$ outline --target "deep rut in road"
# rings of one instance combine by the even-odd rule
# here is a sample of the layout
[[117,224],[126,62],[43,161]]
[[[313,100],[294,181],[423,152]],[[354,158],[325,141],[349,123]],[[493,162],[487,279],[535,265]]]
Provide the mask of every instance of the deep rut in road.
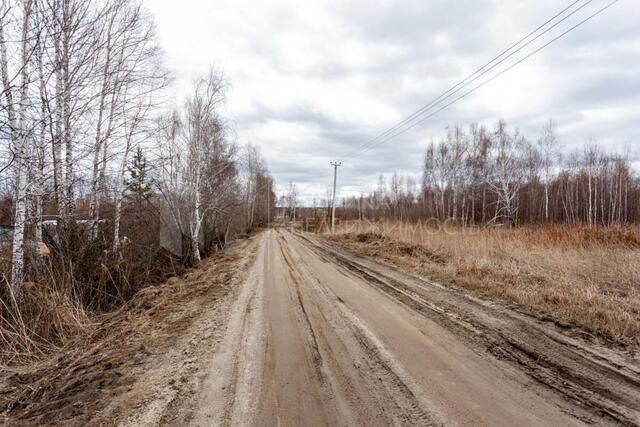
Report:
[[[344,300],[334,311],[329,308],[338,298],[328,290],[323,288],[321,283],[306,269],[304,262],[299,262],[296,267],[289,251],[288,242],[280,235],[278,239],[283,256],[292,277],[295,281],[300,309],[307,323],[309,331],[314,343],[313,347],[317,355],[318,367],[323,361],[315,335],[312,324],[306,311],[302,296],[301,286],[308,285],[313,297],[307,304],[313,304],[316,310],[323,313],[323,322],[332,319],[335,332],[345,348],[349,351],[349,356],[357,360],[362,360],[366,362],[367,370],[360,368],[362,379],[370,387],[379,389],[381,381],[384,387],[376,398],[376,404],[387,406],[392,417],[389,421],[404,422],[414,425],[433,425],[435,414],[429,414],[428,410],[423,409],[423,405],[407,384],[406,375],[400,373],[401,369],[392,365],[391,358],[387,355],[383,345],[363,326],[361,321],[344,305]],[[332,367],[325,363],[323,369],[331,371]],[[322,300],[322,305],[317,303]],[[339,327],[335,326],[339,321]]]
[[[252,237],[175,283],[154,289],[152,296],[141,295],[132,309],[145,322],[133,329],[128,311],[118,322],[102,327],[110,339],[92,344],[92,351],[66,369],[76,369],[104,359],[105,350],[117,355],[132,379],[129,386],[112,395],[102,392],[105,407],[100,414],[90,413],[90,407],[76,418],[70,411],[89,401],[86,395],[65,403],[69,412],[54,415],[72,425],[104,425],[106,419],[122,425],[272,426],[505,425],[640,425],[640,365],[637,356],[587,340],[579,334],[496,303],[479,299],[453,286],[446,287],[377,260],[342,250],[318,236],[273,228]],[[120,354],[123,340],[131,338],[133,351]],[[27,411],[42,411],[35,400]],[[99,386],[103,377],[87,378]],[[107,334],[108,327],[115,328],[116,334]]]
[[208,376],[192,409],[191,423],[195,425],[423,425],[463,424],[484,425],[561,425],[638,423],[637,363],[613,359],[614,353],[603,353],[523,315],[475,299],[372,260],[344,252],[315,237],[282,230],[269,230],[262,235],[255,263],[236,301],[221,348],[210,364]]
[[626,425],[637,425],[640,421],[640,371],[637,357],[625,356],[566,335],[545,322],[472,298],[460,292],[446,288],[410,274],[404,273],[390,266],[334,248],[322,240],[297,233],[296,238],[302,240],[327,261],[336,263],[362,277],[383,292],[453,331],[478,351],[492,354],[495,358],[511,363],[543,386],[556,391],[572,408],[567,408],[574,415],[588,422],[600,422],[609,421]]

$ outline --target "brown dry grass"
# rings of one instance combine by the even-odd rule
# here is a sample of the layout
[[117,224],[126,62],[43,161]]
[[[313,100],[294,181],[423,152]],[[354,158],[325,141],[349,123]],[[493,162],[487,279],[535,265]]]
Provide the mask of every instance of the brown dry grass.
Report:
[[85,229],[78,227],[69,228],[67,237],[59,240],[65,243],[63,247],[54,239],[50,238],[38,243],[38,252],[44,248],[46,255],[40,258],[30,245],[26,248],[25,259],[27,278],[18,297],[11,293],[8,285],[11,268],[9,241],[0,247],[0,366],[27,363],[47,357],[79,336],[87,334],[98,316],[120,308],[140,289],[162,282],[185,271],[185,265],[158,245],[151,225],[143,225],[135,241],[130,240],[116,252],[111,251],[111,243],[104,239],[90,240]]
[[489,297],[518,305],[526,311],[562,324],[572,325],[621,344],[635,346],[640,345],[640,231],[639,227],[591,228],[579,226],[531,226],[511,229],[499,228],[478,229],[474,230],[451,226],[437,229],[431,226],[393,222],[352,222],[341,224],[334,239],[348,248],[358,252],[381,257],[400,266],[434,278],[444,283],[452,283]]
[[[144,288],[138,292],[123,306],[114,312],[100,316],[92,325],[85,325],[84,333],[72,339],[48,358],[30,365],[0,369],[0,422],[4,419],[5,425],[116,425],[116,417],[124,417],[131,408],[126,405],[136,405],[154,390],[146,390],[143,381],[163,356],[173,351],[187,351],[186,342],[192,339],[194,327],[206,316],[210,316],[212,306],[235,288],[235,284],[253,256],[247,243],[234,246],[227,253],[219,252],[203,262],[198,268],[180,278],[173,278],[164,284]],[[140,382],[140,391],[135,387]],[[113,403],[113,409],[106,408]]]

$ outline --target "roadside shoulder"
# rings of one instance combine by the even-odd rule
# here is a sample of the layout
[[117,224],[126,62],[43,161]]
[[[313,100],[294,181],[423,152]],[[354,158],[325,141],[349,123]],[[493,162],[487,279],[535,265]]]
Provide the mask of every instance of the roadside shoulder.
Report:
[[199,267],[179,278],[172,278],[164,284],[143,289],[122,308],[100,319],[87,338],[80,338],[46,362],[33,366],[17,368],[11,373],[5,373],[0,381],[0,407],[4,422],[13,425],[85,425],[114,424],[124,421],[133,414],[138,414],[140,423],[161,418],[164,410],[173,401],[193,386],[191,379],[199,358],[215,349],[226,321],[226,312],[255,256],[257,236],[233,243],[228,249],[205,260]]

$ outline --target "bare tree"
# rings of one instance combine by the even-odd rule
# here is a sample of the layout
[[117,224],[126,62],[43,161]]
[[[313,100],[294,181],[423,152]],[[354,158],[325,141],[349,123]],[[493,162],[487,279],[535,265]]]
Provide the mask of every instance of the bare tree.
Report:
[[594,205],[597,198],[597,191],[594,199],[594,184],[596,171],[599,161],[599,151],[595,142],[591,140],[587,142],[584,148],[584,166],[587,177],[587,206],[588,206],[586,214],[588,226],[592,226],[595,222],[595,212]]
[[288,186],[286,197],[286,201],[287,215],[293,222],[296,218],[296,209],[298,205],[298,192],[295,183],[290,182]]
[[250,144],[246,147],[244,156],[243,167],[245,178],[245,198],[247,207],[246,210],[246,229],[249,230],[253,228],[254,222],[258,191],[257,186],[257,177],[262,171],[263,167],[261,163],[261,157],[258,148]]
[[541,136],[538,140],[538,144],[541,155],[541,163],[543,175],[544,191],[544,218],[547,222],[549,219],[549,186],[552,178],[552,174],[558,155],[558,144],[555,129],[555,123],[550,119],[544,127]]
[[[16,320],[22,314],[39,313],[26,333],[36,340],[59,340],[67,330],[62,326],[44,338],[28,331],[41,331],[41,307],[23,306],[37,298],[21,298],[23,281],[37,282],[40,296],[58,295],[74,307],[113,307],[113,302],[123,302],[136,288],[139,278],[159,269],[161,275],[176,272],[167,266],[150,265],[165,256],[163,234],[168,227],[178,231],[171,250],[183,257],[183,262],[195,262],[224,245],[227,241],[268,223],[275,200],[273,180],[257,148],[247,159],[238,158],[238,145],[229,138],[230,129],[220,115],[226,83],[219,73],[212,72],[197,81],[184,106],[163,114],[163,89],[168,82],[152,19],[138,0],[95,1],[77,0],[0,0],[0,174],[6,195],[3,225],[14,226],[11,273],[4,276],[10,292],[0,292],[0,317],[11,309]],[[129,173],[138,177],[137,188],[124,176]],[[135,244],[124,246],[124,236],[135,238]],[[5,335],[5,328],[0,328],[0,339],[16,339]],[[128,196],[134,188],[140,190],[134,200]],[[106,282],[101,271],[113,273]],[[130,161],[132,150],[136,153],[134,165]],[[50,254],[49,262],[41,262]]]
[[[528,142],[518,131],[510,132],[501,120],[495,131],[490,133],[483,126],[471,125],[468,135],[458,127],[448,128],[446,138],[427,143],[422,166],[422,188],[418,203],[413,205],[396,194],[394,181],[398,181],[399,175],[393,178],[390,193],[382,184],[366,198],[369,206],[378,216],[398,218],[397,211],[401,208],[403,218],[415,218],[461,219],[463,224],[474,223],[478,218],[485,224],[500,220],[509,225],[542,221],[549,221],[608,225],[640,220],[640,182],[632,167],[630,154],[620,155],[605,153],[592,142],[587,142],[583,150],[572,153],[561,163],[554,122],[549,121],[535,145]],[[360,216],[359,201],[352,199],[347,200],[356,217]],[[386,201],[391,201],[391,212],[386,209]]]
[[225,82],[221,74],[211,70],[206,77],[198,79],[194,84],[193,92],[186,101],[183,115],[176,111],[166,118],[163,127],[166,141],[163,145],[163,167],[164,175],[160,182],[160,189],[168,206],[172,222],[183,233],[188,235],[191,254],[195,262],[199,262],[201,257],[199,244],[202,240],[203,226],[207,214],[218,208],[212,203],[205,205],[207,188],[211,191],[217,191],[211,184],[211,176],[217,176],[233,166],[233,162],[228,162],[223,165],[218,165],[220,170],[211,171],[212,160],[220,153],[220,133],[223,128],[218,110],[224,101]]
[[461,191],[461,187],[463,179],[465,162],[464,160],[467,154],[468,146],[467,138],[460,127],[454,126],[453,134],[449,133],[447,144],[450,147],[448,161],[449,164],[447,168],[450,181],[450,186],[452,190],[451,199],[451,208],[452,212],[451,217],[454,221],[458,219],[458,201]]
[[[122,153],[119,170],[120,178],[123,178],[127,157],[131,147],[131,138],[139,133],[137,128],[146,126],[155,103],[154,95],[167,84],[167,76],[161,65],[157,63],[159,48],[155,42],[153,34],[153,21],[141,9],[140,4],[133,4],[128,0],[117,0],[103,13],[108,21],[103,36],[105,40],[101,45],[103,59],[101,79],[97,105],[95,136],[91,185],[90,213],[92,220],[92,237],[96,238],[100,209],[101,194],[105,197],[105,177],[109,155],[120,148]],[[122,183],[117,184],[116,198],[121,197]]]
[[525,145],[524,139],[516,130],[512,136],[507,129],[506,123],[500,120],[493,135],[493,139],[490,164],[492,173],[488,184],[497,196],[497,207],[493,221],[502,218],[504,223],[512,226],[516,224],[518,207],[517,203],[518,193],[523,183],[525,170],[521,148]]
[[[13,239],[12,248],[12,260],[11,289],[15,299],[19,297],[23,280],[25,232],[27,217],[27,192],[30,184],[28,170],[28,157],[31,130],[28,115],[28,110],[30,106],[29,91],[30,82],[29,75],[29,65],[32,49],[30,45],[31,35],[31,17],[33,10],[33,0],[26,0],[22,6],[22,14],[20,28],[20,54],[19,71],[20,79],[18,87],[19,91],[19,100],[16,106],[13,102],[13,88],[9,79],[9,67],[6,44],[2,28],[0,31],[0,66],[6,103],[5,107],[9,120],[9,125],[11,130],[12,148],[15,158],[16,189]],[[2,7],[3,13],[9,7],[4,1]]]

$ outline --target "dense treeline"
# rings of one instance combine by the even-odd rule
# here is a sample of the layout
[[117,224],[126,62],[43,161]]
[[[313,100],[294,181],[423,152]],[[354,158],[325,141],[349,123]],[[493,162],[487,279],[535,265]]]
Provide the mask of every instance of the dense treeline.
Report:
[[275,198],[273,181],[257,148],[235,144],[220,112],[225,99],[225,79],[214,70],[198,80],[182,105],[167,107],[166,92],[171,77],[163,66],[152,19],[138,0],[87,1],[83,0],[1,0],[0,9],[0,154],[2,246],[0,304],[0,340],[26,352],[32,339],[58,343],[71,321],[80,321],[85,310],[103,310],[123,302],[143,285],[160,280],[201,259],[235,237],[267,223]]
[[534,143],[516,130],[510,130],[502,120],[492,129],[473,124],[467,131],[457,126],[448,130],[446,137],[428,144],[423,159],[422,184],[418,185],[412,178],[393,175],[388,185],[381,175],[376,190],[370,194],[346,199],[341,216],[348,218],[378,219],[383,217],[407,220],[431,219],[450,220],[467,224],[503,223],[509,225],[546,222],[597,225],[612,225],[640,221],[640,180],[633,172],[629,156],[606,152],[594,142],[590,141],[580,150],[563,155],[551,120]]

